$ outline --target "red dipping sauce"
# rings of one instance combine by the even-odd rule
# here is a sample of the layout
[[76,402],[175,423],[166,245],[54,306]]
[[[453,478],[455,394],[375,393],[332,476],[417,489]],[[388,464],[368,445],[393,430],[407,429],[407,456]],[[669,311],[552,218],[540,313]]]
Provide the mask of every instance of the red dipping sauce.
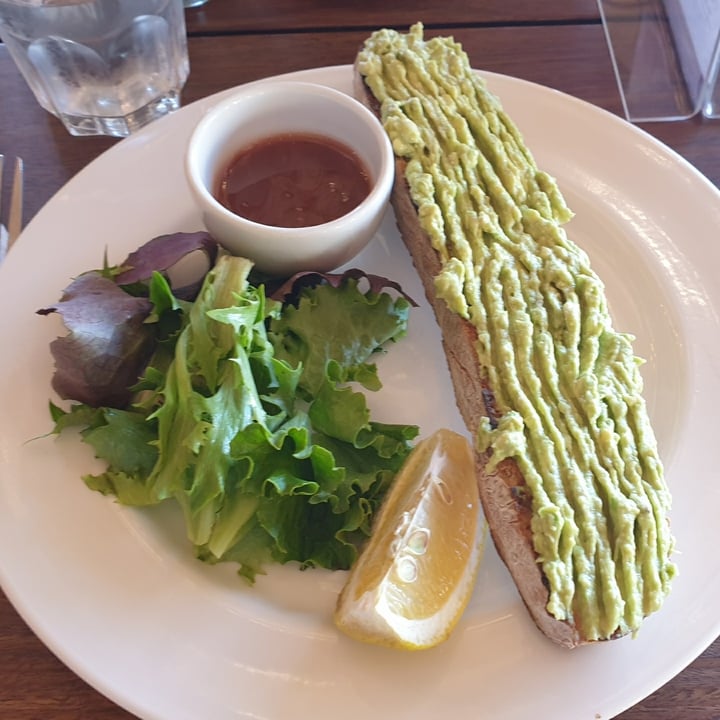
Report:
[[369,173],[361,160],[351,149],[336,141],[320,135],[293,133],[273,136],[253,144],[239,152],[228,165],[220,177],[215,196],[224,206],[236,214],[255,222],[278,227],[309,227],[332,221],[346,214],[356,207],[368,196],[370,189]]

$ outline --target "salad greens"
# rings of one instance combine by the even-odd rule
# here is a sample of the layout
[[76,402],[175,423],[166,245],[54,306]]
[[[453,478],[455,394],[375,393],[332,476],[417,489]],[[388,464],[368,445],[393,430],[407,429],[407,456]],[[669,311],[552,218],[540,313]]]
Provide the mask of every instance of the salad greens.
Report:
[[[375,391],[381,384],[371,356],[406,333],[410,301],[378,290],[376,277],[365,292],[357,273],[301,288],[291,303],[266,297],[264,285],[248,281],[253,265],[246,259],[221,255],[205,276],[194,303],[176,298],[163,272],[153,271],[144,286],[134,273],[126,286],[115,283],[128,272],[127,267],[83,275],[74,283],[107,281],[121,293],[137,312],[128,314],[137,327],[137,313],[146,313],[135,337],[116,337],[115,358],[123,357],[123,342],[132,356],[139,341],[146,364],[134,384],[122,379],[129,401],[113,405],[104,399],[122,397],[122,393],[102,391],[102,402],[92,402],[92,392],[79,398],[54,386],[67,399],[82,401],[65,410],[50,404],[56,433],[74,425],[108,467],[102,474],[83,478],[88,486],[128,505],[141,506],[175,500],[183,510],[188,536],[199,558],[210,563],[229,561],[239,563],[239,573],[251,582],[267,563],[297,561],[303,567],[348,568],[356,558],[359,545],[369,535],[373,516],[418,431],[416,426],[377,423],[371,419],[365,396],[350,383]],[[87,319],[78,325],[72,307],[79,295],[74,291],[55,306],[39,312],[61,312],[70,332],[61,356],[56,355],[56,372],[67,359],[67,347],[79,353],[74,366],[94,365],[96,351],[104,355],[107,334],[92,340]],[[135,300],[144,302],[142,311],[134,306]]]

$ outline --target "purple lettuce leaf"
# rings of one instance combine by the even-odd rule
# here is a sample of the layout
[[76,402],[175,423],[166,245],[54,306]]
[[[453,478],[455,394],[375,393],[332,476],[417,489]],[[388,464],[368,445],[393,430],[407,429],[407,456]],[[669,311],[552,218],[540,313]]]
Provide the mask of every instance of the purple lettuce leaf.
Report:
[[[119,285],[128,285],[149,280],[155,270],[164,274],[189,254],[202,250],[207,257],[209,267],[213,266],[217,257],[218,245],[206,231],[199,231],[190,233],[178,232],[156,237],[128,255],[120,267],[122,271],[114,278]],[[205,271],[196,280],[181,287],[173,287],[173,293],[178,299],[193,300],[201,287]]]
[[359,268],[352,268],[340,273],[326,273],[314,271],[303,271],[292,276],[278,287],[269,289],[269,296],[280,302],[294,302],[302,289],[306,287],[314,287],[324,282],[338,289],[348,277],[359,281],[363,280],[367,282],[371,292],[378,294],[387,288],[393,289],[406,299],[413,307],[419,306],[402,288],[400,284],[385,277],[367,273]]
[[[155,272],[165,275],[182,259],[194,252],[203,252],[210,266],[214,264],[219,247],[206,231],[189,233],[178,232],[154,238],[130,254],[119,267],[89,272],[78,277],[67,287],[58,303],[37,311],[41,316],[56,312],[61,315],[69,334],[53,341],[49,347],[56,363],[52,386],[59,396],[95,407],[104,406],[122,408],[130,401],[133,387],[143,373],[156,345],[155,327],[146,321],[154,309],[146,287]],[[172,291],[177,299],[194,299],[206,273],[205,267],[197,279]]]
[[69,333],[49,344],[56,366],[51,385],[60,397],[95,406],[125,407],[131,396],[130,387],[137,382],[154,348],[154,335],[152,327],[144,322],[152,310],[152,304],[147,298],[130,296],[111,280],[95,271],[78,276],[66,289],[58,303],[37,311],[41,316],[56,312],[61,315]]

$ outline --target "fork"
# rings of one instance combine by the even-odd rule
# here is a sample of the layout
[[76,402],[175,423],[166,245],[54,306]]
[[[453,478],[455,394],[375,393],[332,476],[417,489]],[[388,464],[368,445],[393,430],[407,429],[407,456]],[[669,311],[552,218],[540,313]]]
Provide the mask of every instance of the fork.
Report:
[[[22,227],[23,199],[23,180],[24,170],[22,158],[16,157],[14,165],[9,207],[6,211],[7,217],[7,226],[2,225],[0,220],[0,263],[4,258],[8,251],[19,235]],[[5,157],[0,154],[0,218],[2,217],[3,207],[2,183]]]

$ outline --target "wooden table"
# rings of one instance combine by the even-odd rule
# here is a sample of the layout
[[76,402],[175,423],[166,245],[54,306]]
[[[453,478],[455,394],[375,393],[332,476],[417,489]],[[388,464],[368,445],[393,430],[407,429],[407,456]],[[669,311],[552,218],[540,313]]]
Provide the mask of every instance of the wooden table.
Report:
[[[382,26],[406,27],[418,19],[424,22],[429,33],[453,34],[464,46],[475,67],[516,76],[564,91],[619,114],[621,105],[595,0],[445,0],[441,3],[376,0],[350,3],[345,0],[212,0],[205,7],[187,11],[191,74],[183,95],[184,104],[220,90],[266,76],[313,67],[349,63],[369,31]],[[84,683],[53,656],[24,623],[4,596],[0,593],[0,718],[11,720],[128,720],[132,717]],[[97,156],[118,141],[107,138],[73,138],[35,102],[0,43],[0,153],[22,156],[26,162],[26,221],[30,220],[65,182]],[[650,697],[619,716],[623,720],[718,720],[720,716],[720,639],[683,672]],[[645,124],[644,128],[689,160],[720,187],[720,123],[698,118],[682,122]]]

